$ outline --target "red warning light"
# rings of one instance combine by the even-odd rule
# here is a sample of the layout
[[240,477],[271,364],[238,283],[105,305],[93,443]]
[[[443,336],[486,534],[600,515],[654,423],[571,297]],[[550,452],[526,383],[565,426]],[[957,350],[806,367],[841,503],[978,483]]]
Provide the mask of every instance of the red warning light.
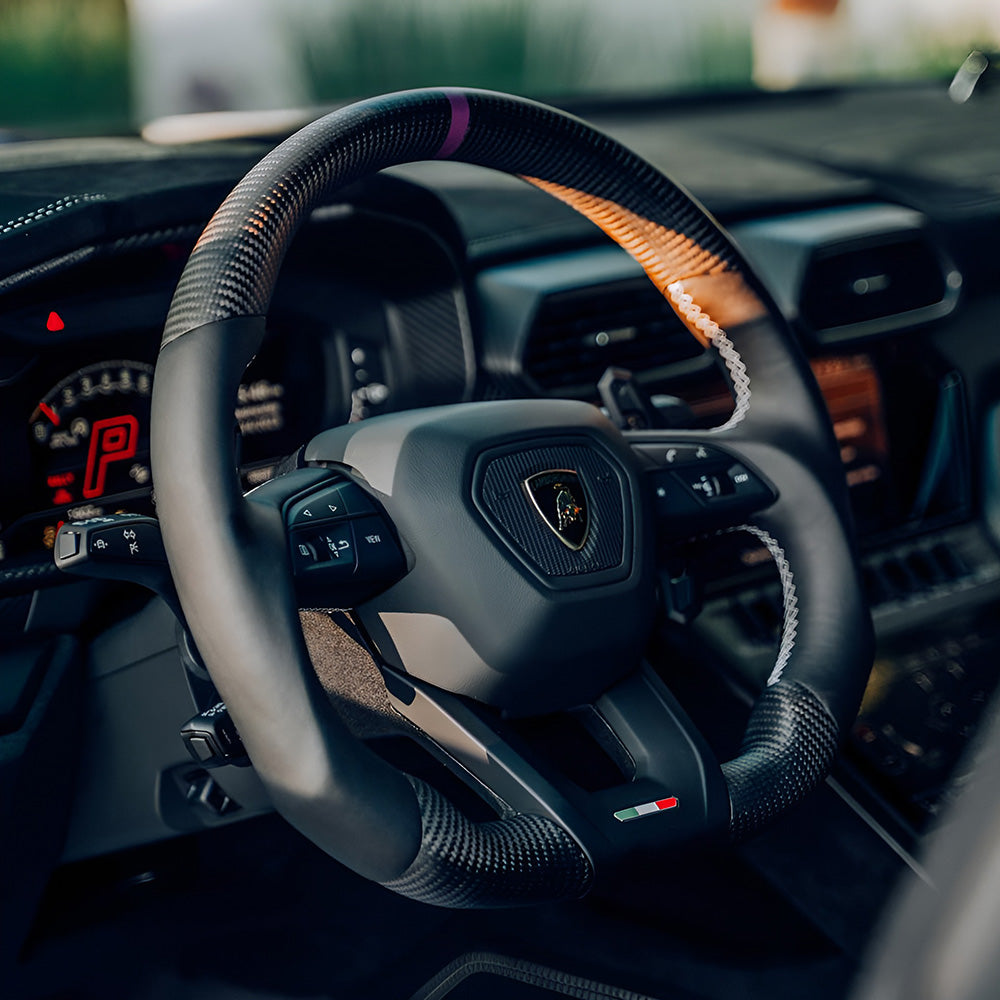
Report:
[[65,327],[65,323],[59,314],[54,311],[50,311],[47,318],[46,327],[50,332],[57,332],[63,330]]

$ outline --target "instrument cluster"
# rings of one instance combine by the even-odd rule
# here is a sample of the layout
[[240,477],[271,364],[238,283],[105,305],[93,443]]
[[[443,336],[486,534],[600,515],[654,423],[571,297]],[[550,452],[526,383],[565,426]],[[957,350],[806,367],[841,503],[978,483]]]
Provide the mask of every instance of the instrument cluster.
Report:
[[[112,279],[104,267],[91,276],[108,281],[84,291],[76,274],[64,293],[44,300],[36,294],[33,302],[0,313],[0,569],[48,560],[60,523],[118,512],[154,513],[154,487],[150,465],[150,406],[159,339],[175,276],[157,267],[153,287],[138,288]],[[240,431],[240,465],[247,488],[269,479],[275,463],[330,423],[346,419],[351,407],[340,390],[335,354],[326,329],[293,312],[278,312],[262,349],[239,386],[234,417]],[[153,262],[170,261],[161,252]]]

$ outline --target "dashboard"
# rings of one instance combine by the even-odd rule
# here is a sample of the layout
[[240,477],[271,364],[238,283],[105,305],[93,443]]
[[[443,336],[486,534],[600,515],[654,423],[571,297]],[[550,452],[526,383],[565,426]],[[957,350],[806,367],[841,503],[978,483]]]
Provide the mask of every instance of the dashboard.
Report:
[[[150,401],[155,359],[170,298],[196,234],[186,231],[182,237],[87,263],[8,296],[3,330],[4,360],[8,368],[0,410],[6,477],[0,500],[0,586],[17,582],[17,571],[47,569],[59,525],[115,512],[154,513],[154,490],[149,465]],[[267,340],[240,383],[234,421],[239,433],[241,477],[247,490],[270,479],[275,467],[323,428],[427,401],[454,402],[465,397],[467,324],[444,251],[428,236],[395,224],[390,237],[422,257],[422,289],[415,291],[412,277],[395,281],[378,278],[363,249],[344,261],[342,248],[351,248],[359,224],[371,242],[385,223],[345,217],[330,224],[320,215],[296,247],[270,315]],[[424,327],[437,357],[425,359]],[[341,247],[341,259],[329,251],[328,240]],[[309,263],[322,248],[324,267]]]
[[[1000,354],[989,340],[1000,316],[1000,269],[993,249],[1000,222],[1000,192],[974,163],[944,156],[928,130],[998,146],[995,129],[983,127],[996,94],[966,114],[929,88],[692,105],[594,108],[587,117],[687,184],[727,226],[795,330],[828,406],[850,492],[879,649],[869,688],[834,778],[838,793],[882,846],[909,864],[926,822],[940,810],[1000,674],[997,444]],[[733,406],[722,368],[692,340],[631,259],[564,206],[515,180],[455,163],[394,168],[317,210],[295,239],[269,311],[267,341],[241,382],[235,418],[244,488],[259,486],[322,429],[396,410],[476,399],[562,397],[607,406],[598,385],[608,368],[628,371],[649,406],[640,418],[667,427],[712,427],[723,422]],[[71,592],[51,562],[59,524],[117,512],[155,513],[155,488],[149,468],[150,394],[162,326],[180,270],[212,208],[273,140],[158,147],[137,140],[82,141],[70,159],[42,143],[0,148],[0,235],[0,617],[11,637],[50,634],[53,596]],[[767,679],[781,622],[781,588],[766,549],[749,535],[686,542],[681,556],[699,594],[698,648],[662,664],[677,682],[709,665],[744,703]],[[162,814],[107,828],[112,793],[93,775],[71,829],[64,857],[74,860],[198,826]],[[28,717],[24,682],[1,712],[8,734]],[[867,138],[884,121],[895,122],[876,155]],[[808,885],[782,887],[808,909]],[[66,204],[37,218],[30,213],[61,198]],[[75,618],[82,625],[94,603],[89,598]]]

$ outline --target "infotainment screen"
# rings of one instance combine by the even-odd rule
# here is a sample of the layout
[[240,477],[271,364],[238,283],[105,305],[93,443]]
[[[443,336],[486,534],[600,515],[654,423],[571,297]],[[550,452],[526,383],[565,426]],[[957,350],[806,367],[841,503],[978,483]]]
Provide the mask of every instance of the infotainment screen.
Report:
[[811,364],[827,406],[840,452],[859,530],[877,529],[888,509],[895,506],[892,501],[892,472],[889,460],[889,441],[879,376],[869,356],[862,354],[817,359]]
[[[875,539],[890,534],[922,529],[943,521],[961,520],[968,514],[969,494],[964,386],[958,374],[901,344],[888,344],[872,351],[831,355],[813,359],[811,365],[828,408],[838,444],[858,530],[862,538]],[[732,399],[718,382],[710,389],[695,390],[685,398],[700,427],[721,424],[731,411]]]

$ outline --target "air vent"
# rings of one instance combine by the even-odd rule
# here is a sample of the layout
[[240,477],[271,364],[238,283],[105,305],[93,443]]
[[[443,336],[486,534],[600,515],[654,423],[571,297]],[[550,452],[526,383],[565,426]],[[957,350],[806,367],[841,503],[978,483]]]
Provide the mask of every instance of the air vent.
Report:
[[800,317],[820,341],[828,341],[879,333],[936,317],[955,292],[949,286],[940,257],[922,231],[880,237],[877,241],[821,248],[813,256],[804,275],[800,296]]
[[638,372],[648,372],[697,358],[703,350],[677,318],[658,291],[645,278],[605,286],[548,295],[539,305],[528,340],[523,361],[524,371],[543,389],[556,392],[585,387],[592,389],[608,366],[619,366]]

